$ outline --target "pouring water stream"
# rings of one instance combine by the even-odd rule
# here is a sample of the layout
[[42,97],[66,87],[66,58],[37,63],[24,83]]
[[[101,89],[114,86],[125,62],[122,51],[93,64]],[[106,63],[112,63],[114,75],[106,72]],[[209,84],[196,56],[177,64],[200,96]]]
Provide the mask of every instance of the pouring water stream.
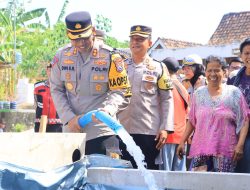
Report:
[[133,156],[138,168],[141,172],[141,173],[144,178],[145,182],[148,186],[150,190],[158,190],[153,174],[148,170],[145,168],[144,157],[144,156],[141,150],[135,143],[133,139],[127,132],[121,124],[120,124],[116,121],[110,116],[104,112],[95,110],[87,113],[82,117],[80,118],[78,122],[79,124],[82,128],[92,121],[92,114],[95,114],[95,117],[104,123],[112,129],[122,140],[126,145],[127,149],[128,152]]

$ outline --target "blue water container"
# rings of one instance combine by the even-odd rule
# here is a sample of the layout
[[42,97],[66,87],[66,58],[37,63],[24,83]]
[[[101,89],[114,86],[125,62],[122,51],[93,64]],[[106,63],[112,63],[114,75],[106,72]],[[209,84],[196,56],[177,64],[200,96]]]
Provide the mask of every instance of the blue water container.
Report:
[[0,101],[0,109],[3,109],[3,106],[4,102],[2,101]]
[[12,101],[11,103],[10,101],[10,109],[15,110],[17,109],[17,102],[16,101]]
[[9,101],[5,101],[3,105],[3,109],[10,109],[10,102]]

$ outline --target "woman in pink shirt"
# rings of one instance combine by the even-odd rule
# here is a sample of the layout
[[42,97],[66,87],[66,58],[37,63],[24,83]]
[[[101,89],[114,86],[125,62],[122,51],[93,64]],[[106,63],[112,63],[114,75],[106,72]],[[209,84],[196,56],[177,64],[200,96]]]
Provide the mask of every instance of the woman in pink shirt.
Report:
[[206,61],[206,68],[205,73],[208,84],[209,85],[201,87],[195,92],[191,101],[191,105],[187,127],[180,144],[177,149],[177,153],[180,159],[185,154],[184,145],[190,134],[194,131],[189,157],[193,159],[192,165],[191,166],[193,171],[204,171],[227,172],[234,172],[237,161],[242,158],[244,143],[248,130],[249,125],[248,116],[249,109],[243,95],[240,90],[236,87],[224,84],[222,82],[226,65],[225,61],[221,58],[216,56],[209,56]]

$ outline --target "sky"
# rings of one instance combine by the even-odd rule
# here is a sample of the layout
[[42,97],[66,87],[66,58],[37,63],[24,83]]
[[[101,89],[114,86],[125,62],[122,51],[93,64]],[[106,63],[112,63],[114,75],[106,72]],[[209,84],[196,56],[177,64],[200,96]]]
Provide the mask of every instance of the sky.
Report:
[[[87,11],[91,13],[93,23],[97,14],[104,16],[112,21],[112,31],[107,35],[114,37],[120,41],[129,40],[129,34],[131,26],[140,24],[152,27],[152,36],[154,41],[159,37],[168,38],[185,41],[206,44],[218,26],[224,14],[233,12],[250,11],[250,0],[171,0],[92,0],[70,0],[66,10],[66,15],[75,11]],[[27,10],[44,7],[48,9],[49,14],[52,23],[55,23],[63,5],[64,0],[19,0],[23,1]],[[0,0],[0,5],[8,1],[9,0]]]

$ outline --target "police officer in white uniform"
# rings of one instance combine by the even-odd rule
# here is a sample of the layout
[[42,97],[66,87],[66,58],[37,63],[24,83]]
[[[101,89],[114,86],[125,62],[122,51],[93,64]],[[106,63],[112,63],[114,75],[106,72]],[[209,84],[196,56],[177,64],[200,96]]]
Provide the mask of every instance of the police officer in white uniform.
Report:
[[82,11],[83,12],[74,12],[66,16],[67,35],[71,41],[71,43],[60,49],[56,54],[52,62],[51,85],[51,93],[58,113],[65,126],[63,132],[82,132],[86,133],[86,143],[85,154],[90,154],[95,153],[106,154],[106,148],[117,148],[119,151],[119,143],[117,147],[105,147],[107,141],[111,142],[109,146],[117,145],[118,140],[114,135],[113,131],[102,123],[92,122],[82,129],[78,123],[79,117],[88,112],[93,110],[100,109],[115,117],[116,113],[127,106],[130,93],[129,84],[123,60],[119,54],[112,52],[112,50],[102,47],[95,39],[95,30],[92,24],[90,13]]
[[[132,94],[131,101],[127,109],[122,112],[119,116],[121,123],[127,130],[141,149],[145,156],[145,160],[148,169],[158,169],[158,167],[155,163],[155,160],[161,149],[164,145],[168,134],[174,131],[173,120],[173,108],[172,85],[168,71],[164,64],[153,59],[148,55],[147,51],[152,44],[151,37],[152,28],[140,25],[131,26],[130,37],[130,48],[132,55],[132,57],[126,60],[127,68]],[[132,157],[125,151],[123,146],[121,146],[123,158],[131,161],[134,167],[137,167]]]

